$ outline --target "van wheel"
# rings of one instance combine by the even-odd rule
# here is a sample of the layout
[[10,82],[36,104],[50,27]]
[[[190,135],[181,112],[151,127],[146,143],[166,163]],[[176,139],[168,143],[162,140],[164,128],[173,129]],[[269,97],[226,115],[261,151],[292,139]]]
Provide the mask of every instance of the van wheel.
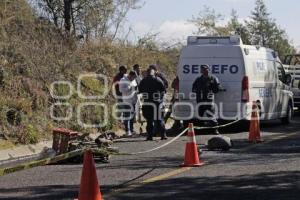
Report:
[[287,115],[283,118],[281,118],[282,125],[283,124],[285,125],[290,124],[291,121],[293,116],[293,109],[291,103],[289,103],[287,109]]

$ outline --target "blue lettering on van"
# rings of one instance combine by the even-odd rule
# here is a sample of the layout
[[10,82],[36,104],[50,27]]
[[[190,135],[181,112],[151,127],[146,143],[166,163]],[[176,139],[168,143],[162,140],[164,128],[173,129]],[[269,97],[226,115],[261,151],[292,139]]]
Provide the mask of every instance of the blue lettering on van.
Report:
[[264,98],[272,97],[272,89],[270,88],[259,88],[258,93],[259,91],[259,97]]
[[215,74],[219,74],[219,65],[212,65],[212,73]]
[[[236,65],[212,65],[211,68],[211,73],[214,74],[224,74],[228,72],[232,74],[237,74],[239,71],[239,67]],[[192,73],[193,74],[199,74],[201,71],[201,65],[184,65],[183,68],[183,73],[186,74]]]
[[257,62],[256,63],[256,67],[257,71],[263,72],[266,71],[266,67],[264,63],[264,62],[259,61]]
[[192,65],[192,74],[196,74],[200,73],[199,66],[200,65]]
[[230,73],[234,74],[238,73],[239,68],[237,67],[239,66],[233,65],[230,67]]
[[222,74],[226,73],[224,72],[228,70],[228,65],[221,65],[221,74]]
[[183,73],[186,74],[190,73],[189,65],[184,65],[183,68]]

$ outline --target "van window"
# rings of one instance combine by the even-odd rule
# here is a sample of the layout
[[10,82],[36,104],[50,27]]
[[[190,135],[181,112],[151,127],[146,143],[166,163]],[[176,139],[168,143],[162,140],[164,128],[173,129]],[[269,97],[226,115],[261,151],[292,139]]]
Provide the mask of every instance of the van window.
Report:
[[284,68],[282,64],[278,62],[276,62],[276,66],[278,73],[278,78],[281,82],[285,83],[285,72]]

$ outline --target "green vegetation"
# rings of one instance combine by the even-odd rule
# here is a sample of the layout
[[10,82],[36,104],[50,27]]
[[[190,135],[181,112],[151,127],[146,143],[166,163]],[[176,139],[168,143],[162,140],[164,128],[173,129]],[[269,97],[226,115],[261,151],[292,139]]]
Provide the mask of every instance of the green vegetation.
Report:
[[[111,1],[105,1],[95,0],[91,1],[81,0],[72,1],[74,6],[80,6],[79,2],[87,2],[75,17],[78,23],[74,24],[70,27],[60,26],[64,20],[62,13],[53,13],[47,6],[47,2],[57,3],[58,9],[63,7],[62,1],[41,1],[42,5],[29,4],[33,1],[21,0],[1,0],[0,5],[0,88],[1,92],[0,101],[0,133],[4,134],[14,143],[28,144],[37,142],[41,138],[49,138],[53,127],[63,127],[90,133],[115,128],[117,124],[111,115],[111,107],[109,113],[107,126],[100,129],[80,127],[76,118],[76,108],[81,103],[86,103],[85,99],[80,99],[74,89],[71,99],[63,100],[58,100],[51,97],[50,92],[50,86],[55,81],[70,81],[76,90],[79,74],[99,73],[107,76],[110,84],[120,64],[131,66],[138,62],[144,70],[149,64],[156,63],[160,65],[162,70],[172,79],[175,75],[178,50],[172,49],[162,52],[157,46],[153,45],[149,48],[150,41],[146,39],[136,45],[119,39],[114,33],[119,30],[119,25],[112,22],[121,24],[125,17],[116,19],[118,15],[126,14],[129,10],[138,8],[137,1],[113,1],[117,3],[109,13],[104,13],[100,10],[90,9],[98,2],[104,2],[103,9],[112,9]],[[74,110],[72,118],[68,121],[56,121],[51,119],[49,109],[53,103],[70,103]],[[92,77],[82,78],[81,85],[82,93],[86,95],[101,95],[104,89],[101,80]],[[82,121],[89,124],[103,121],[103,111],[100,107],[92,108],[88,107],[82,111]],[[57,96],[66,96],[71,91],[67,85],[55,85],[53,93]],[[66,106],[54,107],[54,115],[60,117],[65,117],[68,109]],[[115,102],[111,93],[106,98],[96,101],[100,103],[111,105]],[[90,31],[80,32],[80,24],[83,20]],[[98,15],[107,14],[106,21]],[[100,24],[107,24],[110,28],[105,26],[96,28]],[[57,17],[57,23],[53,20],[56,15]],[[87,22],[88,18],[93,23]],[[80,39],[82,34],[85,39]]]
[[14,146],[13,142],[6,140],[0,140],[0,150],[7,149],[15,147],[15,144]]
[[28,144],[33,144],[38,142],[39,136],[38,129],[31,124],[28,124],[25,128],[24,133],[22,134],[25,134],[21,137],[19,142],[21,143]]
[[82,85],[83,85],[87,88],[91,90],[92,92],[96,92],[96,95],[99,95],[103,94],[104,88],[100,86],[103,86],[103,82],[102,84],[98,79],[91,77],[83,77],[81,81]]

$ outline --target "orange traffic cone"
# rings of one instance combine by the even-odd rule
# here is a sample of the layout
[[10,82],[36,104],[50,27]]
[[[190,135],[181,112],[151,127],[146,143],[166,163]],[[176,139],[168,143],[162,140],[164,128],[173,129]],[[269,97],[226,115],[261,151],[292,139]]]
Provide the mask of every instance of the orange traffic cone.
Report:
[[250,122],[249,137],[249,142],[257,143],[262,142],[261,136],[260,133],[260,125],[258,111],[257,103],[255,102],[253,102],[251,118]]
[[200,166],[204,164],[199,158],[195,135],[193,125],[191,122],[189,125],[187,137],[188,139],[187,145],[186,143],[185,156],[184,163],[180,166],[185,167],[196,167]]
[[89,150],[85,152],[84,156],[84,160],[80,187],[79,196],[78,200],[103,200],[102,197],[98,183],[96,172],[95,164],[94,161],[92,151]]

